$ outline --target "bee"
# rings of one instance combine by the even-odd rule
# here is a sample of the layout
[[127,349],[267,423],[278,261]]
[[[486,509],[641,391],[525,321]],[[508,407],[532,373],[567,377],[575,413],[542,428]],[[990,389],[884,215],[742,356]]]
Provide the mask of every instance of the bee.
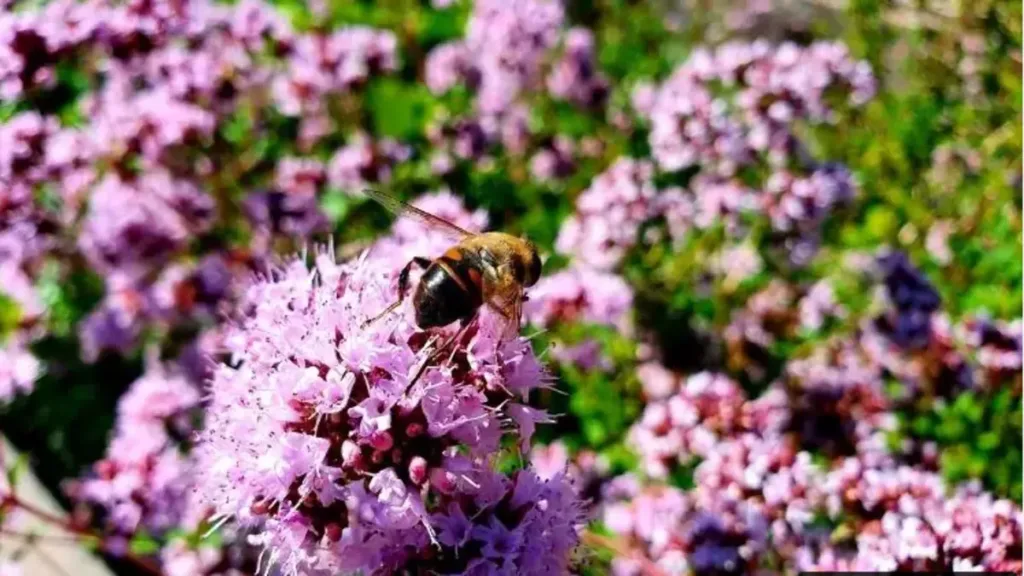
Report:
[[368,196],[397,215],[411,217],[428,227],[453,237],[457,242],[437,259],[415,257],[401,270],[398,280],[398,300],[363,325],[369,325],[398,308],[406,298],[409,287],[409,278],[413,265],[424,270],[413,296],[416,325],[422,329],[447,326],[458,320],[465,327],[475,318],[480,308],[486,305],[500,314],[517,333],[520,326],[526,287],[534,286],[541,274],[542,264],[536,246],[527,239],[500,232],[471,233],[446,220],[424,211],[383,192],[365,189]]

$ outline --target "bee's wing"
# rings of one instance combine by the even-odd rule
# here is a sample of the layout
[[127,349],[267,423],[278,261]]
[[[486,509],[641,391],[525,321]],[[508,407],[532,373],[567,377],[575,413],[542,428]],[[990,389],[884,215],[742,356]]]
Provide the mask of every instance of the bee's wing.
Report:
[[509,273],[503,273],[492,267],[486,267],[484,271],[483,289],[485,302],[504,317],[507,322],[505,337],[518,335],[521,326],[523,293],[523,286],[514,280],[513,276]]
[[387,193],[372,189],[363,189],[366,195],[392,212],[397,216],[407,216],[412,217],[432,229],[443,232],[460,239],[476,235],[446,220],[415,207]]

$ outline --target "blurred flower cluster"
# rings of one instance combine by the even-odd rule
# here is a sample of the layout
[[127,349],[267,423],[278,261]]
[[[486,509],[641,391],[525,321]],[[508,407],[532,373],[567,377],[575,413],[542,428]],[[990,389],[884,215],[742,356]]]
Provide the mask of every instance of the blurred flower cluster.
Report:
[[[0,2],[0,427],[73,507],[62,528],[127,571],[174,576],[250,576],[256,574],[570,574],[665,575],[920,570],[1021,571],[1021,324],[1019,68],[1020,10],[985,1],[911,31],[890,7],[834,9],[755,0],[701,9],[657,3],[582,3],[559,0],[465,0],[410,4],[185,0]],[[487,308],[469,324],[421,330],[410,301],[368,324],[398,298],[401,271],[415,258],[436,259],[459,240],[412,217],[389,217],[360,190],[381,188],[472,233],[496,228],[531,239],[543,253],[543,275],[525,294],[521,336]],[[20,465],[0,458],[0,533],[31,539],[18,519],[37,514],[14,489]],[[17,574],[17,560],[0,537],[0,575]]]

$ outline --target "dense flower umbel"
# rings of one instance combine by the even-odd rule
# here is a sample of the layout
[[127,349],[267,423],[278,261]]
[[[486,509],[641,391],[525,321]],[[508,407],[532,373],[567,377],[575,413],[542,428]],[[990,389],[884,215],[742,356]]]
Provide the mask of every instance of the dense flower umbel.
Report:
[[[842,91],[853,104],[862,104],[874,94],[875,82],[867,63],[853,61],[843,45],[831,43],[816,43],[804,48],[790,43],[775,46],[759,40],[753,43],[728,43],[713,50],[699,49],[656,90],[644,85],[634,95],[634,105],[651,123],[650,142],[653,156],[661,169],[673,171],[697,164],[722,174],[731,174],[739,167],[755,160],[758,154],[766,153],[773,163],[781,166],[796,150],[796,142],[790,127],[796,121],[827,122],[832,117],[824,96],[832,91]],[[717,86],[736,91],[730,99],[718,97]]]
[[890,464],[874,466],[850,457],[828,474],[821,488],[823,503],[830,517],[842,519],[855,543],[855,547],[842,546],[806,547],[798,551],[796,559],[802,569],[832,570],[899,571],[998,570],[1021,573],[1021,532],[1023,516],[1019,506],[1008,500],[1000,500],[969,483],[951,493],[940,477],[934,473]]
[[[107,294],[78,327],[85,359],[92,360],[105,349],[128,354],[148,327],[171,333],[183,315],[163,313],[170,277],[206,255],[190,258],[192,250],[218,250],[225,257],[235,248],[207,235],[211,228],[237,230],[236,199],[253,230],[250,248],[261,254],[280,236],[305,237],[325,229],[328,221],[319,209],[317,194],[327,179],[326,167],[299,157],[276,158],[276,180],[269,173],[274,163],[251,164],[254,156],[236,153],[242,144],[229,127],[240,113],[261,123],[269,116],[303,114],[296,152],[309,153],[308,143],[340,129],[326,113],[327,102],[353,94],[373,75],[397,69],[397,43],[392,33],[361,27],[296,34],[281,13],[259,0],[248,0],[229,6],[203,0],[110,2],[100,0],[83,3],[62,1],[0,13],[0,91],[11,96],[25,96],[25,110],[0,123],[0,266],[33,280],[39,258],[55,254],[63,262],[76,244],[91,269],[104,277]],[[55,71],[68,63],[87,88],[68,109],[81,112],[80,126],[65,128],[57,118],[34,110],[33,98],[58,85]],[[385,142],[382,165],[351,165],[368,183],[386,178],[397,153]],[[244,179],[247,195],[225,191]],[[273,189],[249,188],[254,175]],[[55,224],[74,234],[54,234]],[[162,286],[152,284],[163,271]],[[247,142],[263,138],[247,133]]]
[[136,179],[127,181],[112,175],[101,181],[93,192],[79,242],[80,248],[95,268],[105,273],[137,278],[164,264],[182,248],[192,233],[205,229],[209,225],[213,201],[191,182],[175,179],[165,172],[151,171]]
[[[536,424],[549,416],[522,403],[529,391],[546,385],[546,376],[524,339],[503,340],[497,316],[485,312],[440,363],[427,368],[418,382],[410,381],[442,335],[420,332],[412,323],[410,306],[365,329],[361,323],[393,301],[396,261],[390,252],[349,264],[336,264],[330,255],[320,254],[312,271],[295,261],[249,289],[242,319],[225,338],[234,358],[215,369],[212,402],[199,451],[205,472],[201,492],[220,514],[260,528],[254,540],[265,547],[269,560],[294,573],[319,570],[385,572],[410,562],[422,567],[434,562],[464,571],[484,570],[488,561],[509,561],[508,570],[542,555],[549,563],[572,547],[579,508],[557,479],[542,485],[525,472],[511,482],[489,471],[487,461],[497,450],[502,435],[512,429],[526,445]],[[430,546],[433,539],[452,550],[466,547],[464,555],[439,554]],[[479,563],[468,565],[473,549],[479,549]],[[519,550],[530,551],[521,561],[513,558]],[[447,514],[448,523],[437,522],[438,514]]]
[[758,559],[766,543],[767,532],[764,520],[751,504],[725,495],[708,502],[696,502],[690,494],[669,486],[642,487],[633,477],[625,476],[615,480],[604,489],[609,502],[603,513],[604,523],[631,553],[613,559],[612,573],[618,576],[636,576],[653,573],[675,576],[690,574],[742,574],[756,569]]
[[286,71],[274,80],[273,92],[277,104],[283,113],[296,116],[321,112],[325,96],[341,94],[362,85],[372,74],[395,70],[397,66],[397,40],[392,33],[371,28],[358,26],[341,29],[324,35],[309,35],[298,37],[287,63]]
[[504,113],[511,105],[519,92],[541,81],[540,74],[542,61],[548,49],[555,45],[564,17],[564,9],[561,2],[553,0],[482,0],[475,3],[467,28],[465,43],[479,78],[477,105],[484,114]]
[[117,426],[106,457],[94,465],[94,475],[70,490],[71,496],[81,502],[90,504],[101,517],[107,530],[128,537],[141,530],[157,535],[179,526],[185,511],[183,504],[193,480],[193,462],[179,450],[178,444],[192,432],[194,411],[199,406],[200,394],[199,389],[171,367],[152,363],[119,401]]
[[769,217],[778,242],[784,246],[791,261],[797,264],[806,264],[817,251],[821,226],[829,215],[838,208],[847,204],[853,199],[855,191],[852,175],[843,165],[830,164],[813,170],[807,177],[799,178],[785,171],[776,172],[767,180],[761,202],[763,212]]
[[[1012,502],[998,499],[970,484],[951,491],[937,474],[897,464],[865,454],[840,459],[825,468],[812,462],[810,453],[797,451],[784,438],[746,433],[715,443],[694,472],[695,488],[687,492],[663,485],[644,485],[632,476],[619,477],[605,486],[604,524],[626,540],[612,566],[616,574],[641,574],[653,564],[666,574],[685,574],[744,572],[759,566],[782,566],[789,574],[796,570],[858,570],[863,571],[979,569],[1020,572],[1022,510]],[[695,533],[708,534],[704,539],[695,538]]]
[[350,143],[336,152],[328,165],[327,176],[332,185],[353,194],[359,193],[360,189],[369,184],[388,182],[391,177],[391,170],[394,165],[408,156],[410,150],[391,139],[383,139],[376,142],[365,135],[357,135]]
[[[524,304],[524,317],[538,327],[551,328],[561,324],[575,323],[613,327],[625,335],[631,333],[630,311],[633,299],[633,290],[622,278],[612,273],[592,269],[575,263],[568,268],[542,277],[530,293],[530,300]],[[600,344],[592,339],[586,339],[562,347],[558,342],[552,349],[552,357],[561,362],[575,365],[586,370],[596,367],[611,368],[611,362],[602,355]]]
[[654,167],[649,161],[620,158],[604,172],[595,178],[588,189],[583,192],[577,200],[576,213],[564,222],[556,243],[559,252],[575,256],[579,260],[597,269],[608,269],[616,266],[630,248],[637,244],[641,224],[658,214],[657,191],[653,183]]
[[589,30],[582,28],[575,28],[568,30],[564,43],[564,53],[555,65],[547,78],[548,91],[556,98],[567,100],[575,104],[586,107],[597,107],[602,105],[609,92],[607,80],[603,77],[597,67],[593,35]]
[[708,373],[702,373],[690,377],[682,385],[677,393],[664,401],[653,401],[647,405],[640,419],[630,430],[629,443],[640,454],[642,470],[651,477],[663,478],[668,476],[673,462],[687,463],[697,456],[705,456],[722,438],[742,429],[743,409],[745,397],[738,385],[726,377]]
[[628,316],[633,300],[633,290],[622,278],[614,274],[590,269],[585,266],[575,264],[567,269],[542,277],[530,294],[530,298],[524,307],[524,314],[532,322],[544,328],[560,322],[578,322],[612,326],[626,330],[628,323]]

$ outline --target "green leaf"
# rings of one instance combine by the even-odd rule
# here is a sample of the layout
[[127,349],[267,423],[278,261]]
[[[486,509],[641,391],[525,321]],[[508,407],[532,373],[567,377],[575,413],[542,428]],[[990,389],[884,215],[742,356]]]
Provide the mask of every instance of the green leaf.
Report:
[[5,294],[0,291],[0,343],[4,342],[9,334],[15,330],[19,324],[21,319],[21,313],[20,308],[16,302]]
[[345,219],[349,212],[352,204],[351,199],[346,193],[336,190],[328,190],[323,196],[320,201],[321,208],[332,223],[336,225]]
[[367,90],[366,99],[375,133],[379,137],[390,137],[402,140],[410,140],[423,134],[427,123],[431,116],[435,100],[426,87],[418,84],[408,84],[392,78],[378,78],[371,83]]
[[29,463],[29,458],[27,454],[23,453],[19,453],[17,458],[5,471],[6,478],[8,486],[13,490],[17,488],[21,477],[28,469]]
[[140,531],[134,535],[130,543],[129,548],[132,554],[143,556],[148,556],[153,555],[159,552],[161,548],[161,544],[145,531]]

